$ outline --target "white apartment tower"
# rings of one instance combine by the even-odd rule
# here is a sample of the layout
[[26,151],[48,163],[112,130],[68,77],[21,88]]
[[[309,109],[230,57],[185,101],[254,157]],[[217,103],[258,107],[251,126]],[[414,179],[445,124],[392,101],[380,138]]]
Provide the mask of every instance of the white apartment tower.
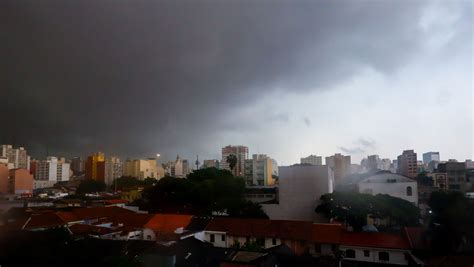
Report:
[[14,168],[18,168],[30,170],[30,157],[27,153],[27,152],[23,147],[15,148],[14,149],[12,145],[1,145],[0,150],[0,157],[12,164],[11,166]]
[[56,182],[67,181],[69,180],[70,172],[70,164],[63,161],[58,161],[58,158],[54,157],[48,157],[46,160],[38,161],[35,174],[34,176],[35,180]]

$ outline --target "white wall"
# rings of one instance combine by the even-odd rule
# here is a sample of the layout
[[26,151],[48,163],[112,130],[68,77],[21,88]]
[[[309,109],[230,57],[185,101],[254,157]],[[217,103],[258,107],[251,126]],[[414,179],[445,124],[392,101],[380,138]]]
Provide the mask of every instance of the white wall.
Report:
[[[345,251],[351,249],[355,251],[355,258],[345,258],[344,260],[358,261],[369,262],[383,263],[401,265],[408,265],[408,262],[404,255],[409,251],[399,250],[384,249],[370,248],[359,247],[345,246],[340,246],[340,250]],[[383,261],[379,260],[379,252],[389,252],[389,261]],[[364,256],[364,250],[369,250],[369,257]]]
[[276,244],[273,244],[273,238],[265,238],[265,244],[264,248],[269,248],[280,245],[281,244],[281,240],[277,238],[275,238]]
[[[418,191],[416,182],[407,182],[385,183],[379,183],[381,182],[368,183],[362,182],[358,184],[359,192],[362,193],[369,193],[373,195],[382,194],[387,194],[391,196],[400,198],[408,201],[417,205],[418,203]],[[408,186],[412,187],[412,195],[410,196],[406,195],[406,190]]]
[[154,241],[156,240],[156,236],[154,231],[148,228],[144,228],[143,231],[143,240],[149,240]]
[[47,164],[49,164],[49,176],[48,180],[51,181],[57,181],[57,165],[58,167],[57,159],[52,157],[51,161]]
[[[225,232],[205,231],[204,234],[204,240],[212,244],[216,247],[223,247],[227,248],[232,246],[233,245],[237,242],[241,245],[239,246],[244,246],[247,241],[247,237],[231,236],[227,235]],[[280,245],[281,244],[281,240],[277,238],[275,238],[276,243],[274,246],[273,242],[273,238],[265,238],[264,241],[264,248],[269,248]],[[249,237],[248,240],[250,242],[256,242],[257,239],[253,237]],[[210,235],[214,233],[214,242],[210,242]],[[225,241],[222,241],[222,236],[226,236]]]
[[326,219],[314,212],[314,210],[320,202],[321,195],[333,192],[334,184],[334,172],[324,164],[319,166],[292,166],[279,168],[279,204],[262,204],[264,210],[271,219],[290,220],[300,220],[320,222],[326,222]]
[[[222,248],[228,247],[227,237],[225,232],[206,231],[205,231],[204,235],[205,237],[205,241],[206,241],[212,244],[216,247],[224,247]],[[211,242],[211,237],[212,233],[214,236],[214,242]],[[225,237],[225,241],[222,241],[222,235],[226,236]],[[233,244],[233,241],[230,243],[228,244]]]
[[70,176],[70,164],[68,163],[61,163],[63,164],[58,164],[58,168],[61,168],[61,177],[58,177],[58,181],[68,181]]

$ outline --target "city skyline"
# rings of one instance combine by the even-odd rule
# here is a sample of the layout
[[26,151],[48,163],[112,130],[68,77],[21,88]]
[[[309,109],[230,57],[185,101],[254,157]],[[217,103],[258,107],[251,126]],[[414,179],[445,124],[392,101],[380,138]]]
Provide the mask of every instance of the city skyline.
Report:
[[204,159],[220,159],[220,148],[230,144],[242,144],[251,148],[251,153],[272,155],[282,166],[297,163],[301,157],[313,154],[329,156],[338,153],[350,155],[356,163],[368,155],[377,154],[384,158],[395,159],[406,148],[419,152],[440,151],[444,160],[455,158],[461,160],[473,158],[472,29],[472,7],[468,1],[446,2],[415,1],[410,3],[382,2],[350,3],[307,2],[293,5],[256,3],[252,4],[203,2],[195,7],[184,3],[142,3],[138,5],[105,2],[83,3],[56,3],[52,9],[47,0],[37,4],[5,0],[0,7],[0,30],[6,37],[0,50],[2,72],[0,108],[4,115],[0,143],[25,146],[35,157],[50,155],[71,157],[101,151],[122,157],[141,158],[159,153],[173,159],[176,154],[193,161],[197,155]]

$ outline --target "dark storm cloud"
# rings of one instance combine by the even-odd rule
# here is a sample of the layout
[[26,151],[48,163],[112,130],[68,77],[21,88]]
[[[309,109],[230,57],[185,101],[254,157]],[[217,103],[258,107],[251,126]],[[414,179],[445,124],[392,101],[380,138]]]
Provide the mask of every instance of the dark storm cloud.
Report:
[[158,151],[167,154],[202,152],[214,141],[208,137],[217,135],[223,126],[232,124],[239,130],[239,121],[233,121],[233,113],[243,104],[249,105],[276,88],[302,93],[312,90],[323,90],[354,75],[360,68],[369,67],[383,73],[394,72],[419,51],[422,35],[417,25],[422,5],[414,2],[343,2],[337,1],[269,2],[231,1],[225,2],[169,1],[3,1],[0,5],[1,90],[0,107],[4,127],[0,132],[0,142],[14,142],[27,146],[39,154],[46,146],[52,151],[63,151],[69,153],[84,153],[99,149],[123,155],[140,156]]

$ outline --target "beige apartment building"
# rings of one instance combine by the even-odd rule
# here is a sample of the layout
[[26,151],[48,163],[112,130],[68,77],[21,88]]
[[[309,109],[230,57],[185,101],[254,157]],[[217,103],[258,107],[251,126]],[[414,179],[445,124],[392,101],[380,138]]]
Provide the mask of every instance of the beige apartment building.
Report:
[[148,159],[136,159],[132,160],[128,159],[125,162],[123,169],[123,175],[137,178],[141,180],[149,177],[150,178],[160,179],[164,176],[164,172],[162,167],[157,165],[157,158],[150,158]]

